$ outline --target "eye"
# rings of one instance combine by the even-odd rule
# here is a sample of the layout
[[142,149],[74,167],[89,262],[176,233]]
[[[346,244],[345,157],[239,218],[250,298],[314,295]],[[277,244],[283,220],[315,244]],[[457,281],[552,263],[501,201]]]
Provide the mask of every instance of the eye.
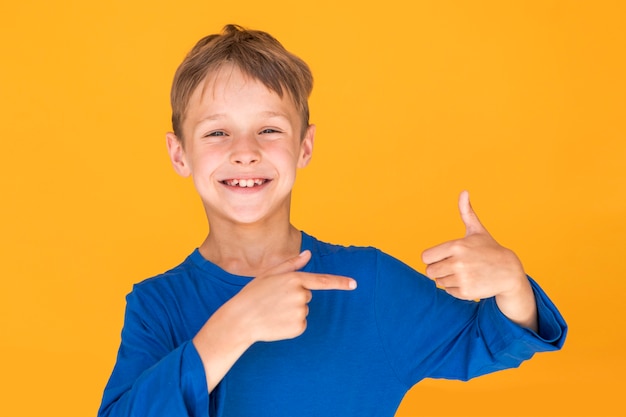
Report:
[[222,130],[213,130],[215,131],[210,131],[206,133],[202,136],[202,139],[208,143],[221,143],[228,140],[229,135],[226,131]]
[[275,129],[271,128],[266,128],[261,131],[260,130],[260,134],[268,134],[277,133],[281,133],[281,132]]
[[215,137],[226,136],[226,133],[223,131],[212,131],[214,132],[209,132],[209,133],[204,136],[206,137]]

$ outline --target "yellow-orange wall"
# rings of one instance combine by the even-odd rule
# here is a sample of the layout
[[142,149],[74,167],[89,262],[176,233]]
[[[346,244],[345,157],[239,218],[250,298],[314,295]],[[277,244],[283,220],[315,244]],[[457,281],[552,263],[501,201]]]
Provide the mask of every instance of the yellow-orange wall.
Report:
[[459,190],[470,189],[474,207],[494,237],[520,255],[528,272],[546,289],[570,323],[570,336],[562,353],[540,354],[520,367],[470,382],[424,381],[408,394],[397,416],[624,416],[626,247],[626,5],[620,1],[311,1],[122,1],[19,0],[2,2],[0,32],[0,152],[0,260],[0,416],[94,416],[115,358],[123,316],[124,298],[133,283],[178,264],[203,238],[207,224],[190,182],[176,176],[169,165],[163,137],[169,126],[169,84],[176,66],[197,39],[231,22],[269,31],[310,64],[317,80],[310,106],[318,134],[313,164],[300,174],[294,197],[294,224],[327,241],[377,246],[421,270],[421,250],[464,233],[455,207]]

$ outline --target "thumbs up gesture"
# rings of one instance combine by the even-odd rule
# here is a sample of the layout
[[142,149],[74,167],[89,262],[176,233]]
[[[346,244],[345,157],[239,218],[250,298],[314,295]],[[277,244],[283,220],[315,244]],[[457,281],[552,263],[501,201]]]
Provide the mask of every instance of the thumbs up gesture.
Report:
[[463,191],[459,198],[459,209],[461,218],[466,227],[465,237],[438,245],[423,252],[422,259],[426,266],[426,275],[435,281],[437,285],[456,298],[471,300],[488,298],[493,296],[513,294],[526,285],[525,292],[528,293],[529,284],[521,263],[515,253],[499,244],[489,233],[479,220],[470,203],[468,191]]

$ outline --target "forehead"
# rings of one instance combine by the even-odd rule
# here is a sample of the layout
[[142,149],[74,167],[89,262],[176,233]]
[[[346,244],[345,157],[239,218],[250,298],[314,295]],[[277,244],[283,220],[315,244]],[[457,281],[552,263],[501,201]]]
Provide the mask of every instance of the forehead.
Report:
[[192,93],[190,102],[194,100],[199,104],[205,101],[213,101],[227,99],[236,96],[250,96],[250,98],[267,99],[274,101],[284,101],[286,105],[290,105],[295,107],[295,102],[291,99],[290,95],[277,91],[254,76],[246,73],[237,66],[230,64],[224,64],[208,72],[204,79],[199,84]]
[[191,95],[187,106],[186,117],[186,122],[194,124],[216,112],[230,114],[234,116],[243,116],[247,114],[280,113],[300,124],[299,115],[295,103],[289,94],[284,93],[282,97],[259,80],[246,74],[234,65],[223,65],[209,72],[202,82],[197,86]]

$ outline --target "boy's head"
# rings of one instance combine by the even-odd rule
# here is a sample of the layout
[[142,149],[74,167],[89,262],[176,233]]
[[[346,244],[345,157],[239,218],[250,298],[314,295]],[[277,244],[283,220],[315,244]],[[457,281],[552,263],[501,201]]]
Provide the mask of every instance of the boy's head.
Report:
[[171,91],[172,121],[174,133],[179,140],[184,141],[183,125],[190,97],[207,76],[219,70],[224,65],[236,66],[245,75],[259,81],[281,97],[286,94],[293,102],[301,116],[301,137],[304,137],[309,121],[308,98],[312,90],[313,82],[311,71],[305,62],[289,52],[272,36],[262,31],[248,30],[236,25],[226,25],[221,34],[209,35],[199,41],[189,53],[178,68],[175,75]]

